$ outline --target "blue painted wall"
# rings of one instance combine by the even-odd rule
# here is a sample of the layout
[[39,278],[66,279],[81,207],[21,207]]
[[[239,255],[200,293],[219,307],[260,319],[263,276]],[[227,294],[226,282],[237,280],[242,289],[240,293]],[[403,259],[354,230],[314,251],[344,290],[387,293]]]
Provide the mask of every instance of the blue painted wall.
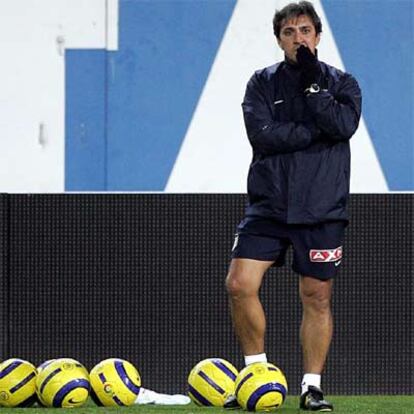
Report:
[[[194,1],[153,1],[121,0],[119,12],[119,52],[102,52],[68,53],[66,57],[68,78],[66,104],[68,108],[66,174],[66,190],[78,189],[122,191],[135,190],[163,190],[166,184],[224,33],[234,8],[235,0]],[[103,98],[107,113],[105,117],[96,107],[88,112],[94,119],[87,129],[94,128],[94,138],[99,146],[97,153],[93,155],[99,165],[95,170],[89,165],[90,147],[83,147],[76,135],[81,124],[85,122],[83,112],[91,102],[89,98],[93,92],[97,93],[96,98],[100,103]],[[106,87],[97,92],[96,86],[102,78],[106,78]],[[105,65],[93,58],[97,53],[105,57]],[[94,63],[96,78],[92,79],[90,67]],[[97,125],[99,115],[103,124]],[[106,160],[97,160],[103,154]],[[104,124],[107,132],[101,130]],[[105,150],[100,147],[103,142]]]
[[414,2],[403,0],[350,1],[322,0],[323,6],[345,66],[359,81],[363,95],[363,115],[390,190],[401,191],[414,190],[414,109],[413,105],[414,89],[414,34],[413,30]]
[[106,50],[66,50],[66,76],[65,135],[65,191],[84,191],[91,190],[102,191],[107,189],[106,178],[107,161],[106,152],[106,133],[107,129],[106,114]]
[[129,0],[120,2],[120,52],[110,54],[108,89],[109,97],[108,114],[108,190],[163,190],[166,184],[221,41],[234,7],[234,1],[190,1],[146,2]]

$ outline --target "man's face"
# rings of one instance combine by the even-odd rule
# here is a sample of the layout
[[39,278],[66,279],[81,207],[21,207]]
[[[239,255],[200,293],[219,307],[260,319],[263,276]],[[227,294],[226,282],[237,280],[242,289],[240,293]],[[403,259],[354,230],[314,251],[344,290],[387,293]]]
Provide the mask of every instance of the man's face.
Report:
[[297,63],[296,54],[297,49],[302,45],[306,46],[314,53],[320,39],[320,34],[317,35],[311,18],[306,15],[299,15],[299,16],[285,21],[282,25],[279,37],[277,40],[279,45],[284,52],[287,58]]

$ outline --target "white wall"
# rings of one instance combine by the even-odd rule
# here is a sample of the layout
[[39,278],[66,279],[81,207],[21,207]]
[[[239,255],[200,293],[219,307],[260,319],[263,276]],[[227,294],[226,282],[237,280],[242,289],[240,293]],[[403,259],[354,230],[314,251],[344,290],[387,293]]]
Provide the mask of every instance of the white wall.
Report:
[[2,62],[0,71],[0,192],[59,192],[64,190],[64,48],[104,48],[106,43],[105,21],[106,15],[106,0],[20,0],[6,1],[2,0],[0,7],[0,49],[2,53]]

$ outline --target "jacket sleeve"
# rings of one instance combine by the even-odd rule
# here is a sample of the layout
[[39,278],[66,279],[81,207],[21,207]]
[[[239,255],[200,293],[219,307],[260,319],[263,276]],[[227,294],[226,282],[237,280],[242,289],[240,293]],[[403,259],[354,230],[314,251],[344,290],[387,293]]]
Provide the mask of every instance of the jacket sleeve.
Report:
[[326,91],[322,91],[316,94],[308,94],[306,98],[307,104],[314,116],[318,126],[326,136],[335,141],[349,140],[355,132],[358,126],[361,113],[361,91],[356,81],[351,75],[347,74],[343,78],[341,86],[335,96]]
[[266,92],[260,82],[257,74],[254,74],[248,83],[242,107],[247,134],[254,151],[263,155],[270,155],[278,153],[285,153],[292,152],[303,149],[309,146],[314,138],[319,135],[319,130],[313,122],[278,122],[273,120],[271,108],[266,97]]

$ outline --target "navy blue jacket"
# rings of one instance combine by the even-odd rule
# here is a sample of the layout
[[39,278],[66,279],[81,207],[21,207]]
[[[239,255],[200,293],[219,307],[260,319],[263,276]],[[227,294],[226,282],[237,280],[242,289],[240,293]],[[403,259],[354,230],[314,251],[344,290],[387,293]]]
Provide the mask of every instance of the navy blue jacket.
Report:
[[356,81],[352,76],[320,61],[322,76],[319,83],[322,89],[319,93],[305,95],[300,85],[300,71],[298,66],[285,61],[256,72],[249,81],[242,106],[247,134],[253,149],[253,157],[248,176],[248,204],[245,215],[270,218],[284,223],[311,224],[334,220],[348,220],[346,206],[349,193],[350,175],[350,151],[349,140],[357,129],[361,111],[361,92]]

